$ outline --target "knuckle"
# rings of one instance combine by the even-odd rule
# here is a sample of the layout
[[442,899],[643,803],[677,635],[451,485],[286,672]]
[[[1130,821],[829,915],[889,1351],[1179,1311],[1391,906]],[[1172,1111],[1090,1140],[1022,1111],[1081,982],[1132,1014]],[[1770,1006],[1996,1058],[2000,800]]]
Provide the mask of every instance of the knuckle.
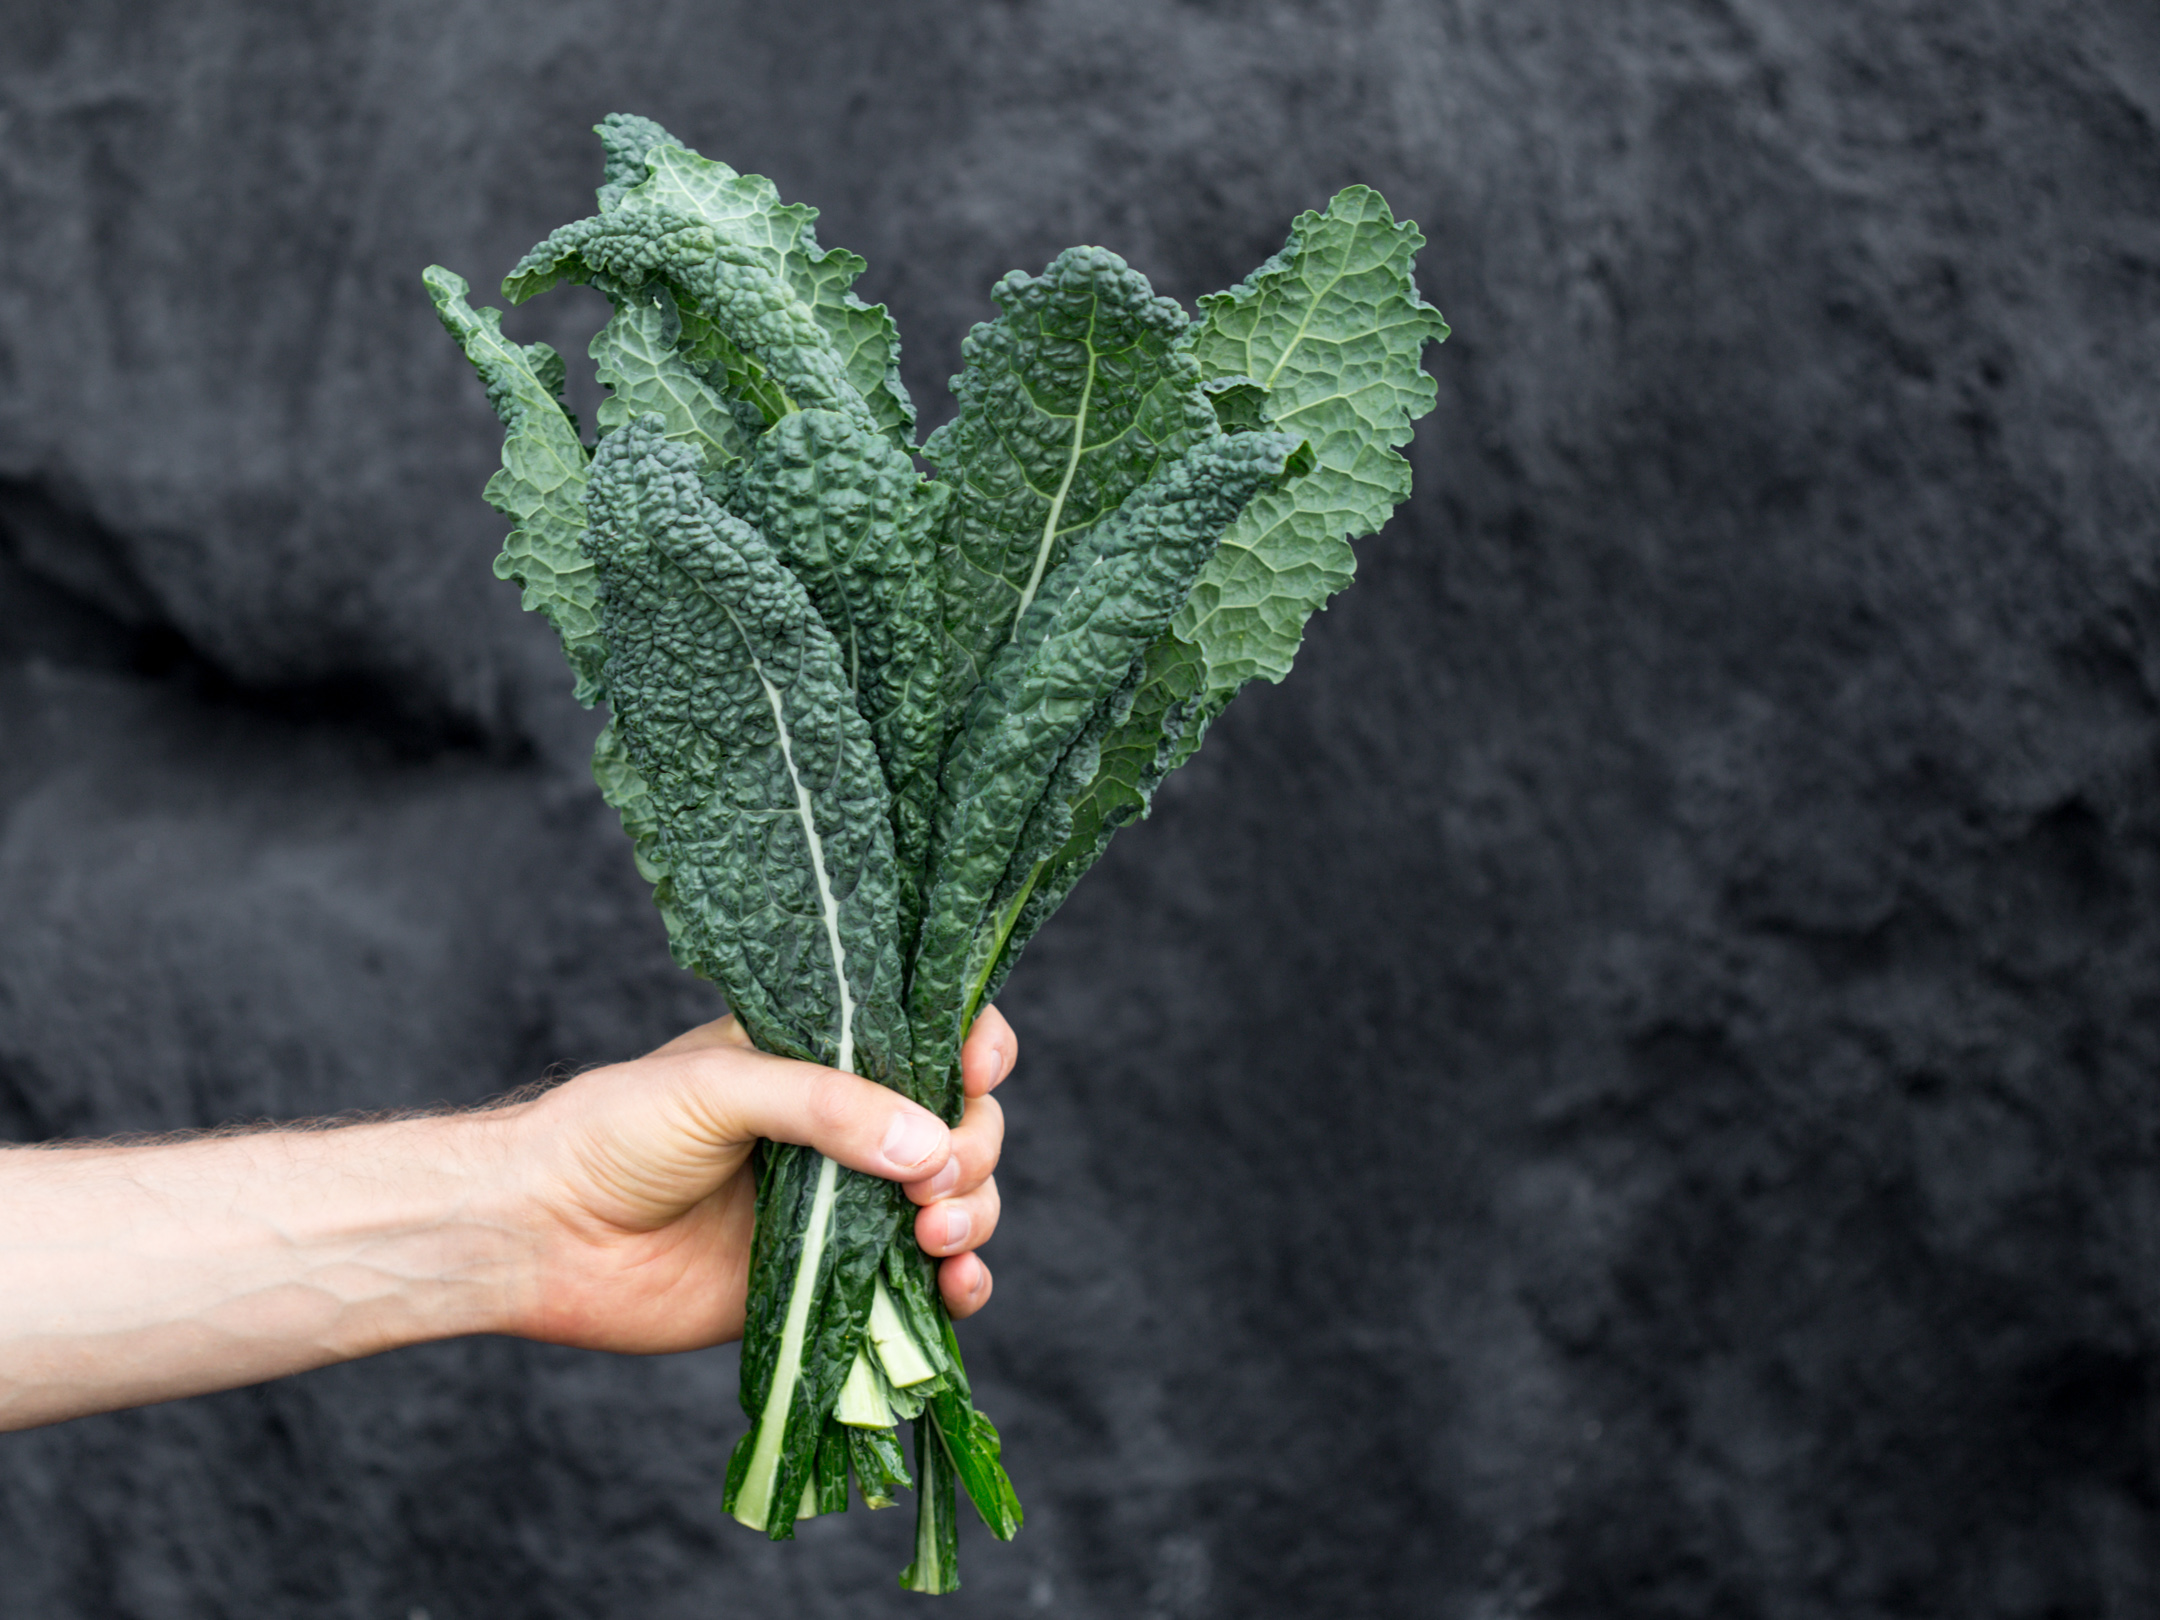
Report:
[[987,1240],[998,1224],[1002,1206],[1000,1194],[993,1177],[968,1198],[974,1225],[973,1240],[978,1243]]
[[973,1109],[962,1141],[956,1136],[956,1145],[964,1159],[964,1172],[968,1185],[972,1186],[992,1172],[1000,1160],[1004,1130],[1002,1110],[988,1097],[976,1100],[979,1106]]
[[962,1319],[980,1309],[990,1299],[992,1284],[990,1269],[978,1255],[957,1256],[940,1267],[939,1286],[949,1311],[955,1319]]
[[830,1139],[844,1132],[854,1122],[854,1088],[844,1077],[834,1073],[816,1075],[805,1085],[804,1104],[808,1122],[821,1139]]

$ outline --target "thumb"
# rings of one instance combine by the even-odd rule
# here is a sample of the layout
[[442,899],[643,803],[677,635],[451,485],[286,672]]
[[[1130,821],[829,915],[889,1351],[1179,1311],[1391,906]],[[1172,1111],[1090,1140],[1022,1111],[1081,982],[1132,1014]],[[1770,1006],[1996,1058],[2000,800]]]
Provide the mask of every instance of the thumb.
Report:
[[849,1167],[899,1182],[933,1177],[951,1156],[950,1131],[933,1113],[870,1080],[725,1041],[661,1049],[643,1058],[586,1074],[539,1100],[533,1124],[542,1139],[560,1145],[548,1155],[560,1169],[559,1184],[573,1206],[616,1230],[649,1231],[665,1226],[717,1191],[744,1167],[757,1138],[810,1146]]
[[808,1146],[850,1168],[897,1181],[912,1181],[936,1174],[951,1156],[950,1130],[936,1115],[883,1085],[829,1068],[742,1048],[714,1047],[686,1055],[685,1100],[697,1110],[715,1142],[766,1139]]

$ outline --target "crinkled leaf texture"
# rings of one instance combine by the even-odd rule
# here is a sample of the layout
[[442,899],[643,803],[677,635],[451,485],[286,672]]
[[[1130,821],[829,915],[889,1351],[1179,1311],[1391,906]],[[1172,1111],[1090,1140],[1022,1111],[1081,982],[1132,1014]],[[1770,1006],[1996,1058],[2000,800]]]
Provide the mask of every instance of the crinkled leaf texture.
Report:
[[609,391],[596,416],[601,434],[610,433],[638,415],[658,415],[666,437],[694,444],[709,466],[720,467],[745,455],[762,419],[742,408],[681,354],[682,322],[672,295],[663,286],[638,297],[619,299],[613,317],[594,338],[589,350],[599,380]]
[[587,544],[604,584],[600,618],[607,646],[605,678],[616,729],[654,804],[676,904],[695,955],[760,1048],[885,1078],[907,1047],[898,1010],[902,970],[894,922],[896,891],[887,790],[868,726],[854,706],[840,647],[797,580],[756,530],[722,510],[703,488],[704,463],[692,447],[669,440],[659,416],[642,416],[603,440],[592,466]]
[[588,706],[597,700],[603,649],[598,630],[596,573],[581,547],[588,454],[559,398],[565,375],[560,357],[547,345],[516,346],[501,334],[499,310],[469,306],[467,281],[440,266],[430,266],[422,275],[440,319],[484,381],[488,399],[506,428],[501,470],[489,480],[484,497],[514,524],[494,565],[497,576],[521,585],[525,610],[541,612],[557,630],[576,676],[578,700]]
[[886,438],[837,413],[812,410],[787,415],[764,434],[728,484],[730,508],[764,535],[797,578],[840,645],[846,683],[876,745],[890,791],[900,900],[899,940],[912,943],[920,915],[920,875],[927,862],[939,756],[944,739],[935,541],[948,490],[920,479],[911,460]]
[[1447,323],[1418,294],[1411,270],[1423,238],[1413,223],[1395,221],[1377,191],[1355,185],[1336,195],[1325,212],[1299,215],[1285,246],[1237,287],[1202,299],[1203,320],[1188,333],[1184,348],[1199,363],[1204,390],[1226,426],[1264,425],[1305,438],[1317,460],[1311,473],[1255,497],[1225,533],[1163,637],[1150,648],[1127,715],[1103,737],[1096,776],[1073,802],[1071,835],[1036,882],[986,988],[993,995],[1025,943],[1056,908],[1120,827],[1145,814],[1160,780],[1196,750],[1207,727],[1249,679],[1281,680],[1291,665],[1309,618],[1350,581],[1355,559],[1349,542],[1376,531],[1410,490],[1410,466],[1397,452],[1435,400],[1435,385],[1422,368],[1423,348],[1448,336]]
[[[934,864],[909,993],[918,1067],[950,1072],[991,970],[1004,954],[1012,907],[1023,902],[1035,879],[1034,869],[1069,829],[1069,814],[1044,826],[1037,814],[1068,756],[1124,701],[1148,646],[1161,635],[1226,526],[1258,492],[1295,476],[1310,463],[1299,439],[1271,433],[1218,436],[1202,441],[1137,488],[1048,578],[974,694],[941,771]],[[957,1087],[948,1079],[945,1106],[957,1117]],[[1031,830],[1046,847],[1039,852],[1022,847]]]
[[627,211],[659,210],[688,215],[711,227],[721,242],[747,251],[809,312],[839,360],[842,371],[887,439],[901,449],[911,448],[916,412],[899,375],[899,334],[885,306],[864,304],[851,290],[867,263],[848,250],[821,248],[813,230],[819,210],[802,204],[782,204],[772,183],[762,176],[744,175],[675,144],[663,143],[645,154],[650,177],[622,193],[619,206]]
[[747,391],[769,422],[797,408],[825,408],[878,425],[848,378],[843,360],[832,348],[812,306],[802,300],[759,248],[735,242],[698,217],[654,205],[633,210],[626,202],[614,211],[561,227],[533,249],[505,281],[504,294],[517,303],[562,282],[590,282],[620,304],[654,296],[662,286],[673,294],[685,326],[695,316],[701,334],[720,346],[707,357],[708,378],[723,370],[731,386]]
[[681,362],[714,388],[740,395],[770,423],[797,407],[820,407],[858,415],[900,450],[912,449],[914,409],[898,373],[898,334],[885,307],[864,304],[851,289],[865,266],[859,255],[818,245],[809,206],[783,204],[769,179],[737,172],[685,149],[649,120],[612,115],[600,127],[608,162],[599,215],[560,229],[530,252],[504,283],[505,294],[517,303],[562,280],[591,281],[620,306],[653,300],[662,285],[674,292],[679,308],[671,309]]
[[[506,430],[501,470],[490,479],[485,498],[515,523],[495,563],[495,573],[522,586],[524,608],[541,612],[557,630],[576,678],[576,697],[589,706],[601,697],[605,648],[598,615],[598,575],[584,548],[587,453],[559,399],[564,373],[561,359],[548,345],[515,346],[501,335],[499,310],[469,307],[467,282],[441,267],[429,267],[423,278],[444,324],[480,375]],[[651,798],[610,721],[596,741],[593,766],[596,783],[632,839],[637,868],[652,887],[677,962],[702,972],[686,941]]]
[[942,560],[948,710],[956,716],[1015,632],[1016,623],[1076,545],[1160,467],[1219,429],[1194,360],[1179,349],[1189,321],[1176,302],[1156,296],[1145,277],[1107,249],[1083,247],[1061,253],[1040,277],[1011,272],[992,289],[1002,317],[975,327],[963,345],[964,371],[954,379],[959,414],[925,443],[923,453],[955,492]]
[[1193,330],[1189,347],[1207,379],[1249,379],[1265,391],[1259,412],[1274,428],[1306,438],[1318,457],[1315,473],[1256,502],[1232,525],[1173,624],[1175,634],[1205,657],[1208,691],[1226,697],[1254,677],[1280,681],[1289,669],[1310,616],[1349,582],[1355,563],[1349,542],[1375,532],[1410,492],[1411,468],[1397,452],[1435,401],[1435,385],[1420,363],[1424,347],[1449,335],[1445,321],[1417,294],[1411,268],[1424,239],[1413,223],[1394,221],[1378,192],[1355,185],[1336,195],[1325,212],[1300,215],[1284,248],[1237,287],[1202,299],[1203,319]]

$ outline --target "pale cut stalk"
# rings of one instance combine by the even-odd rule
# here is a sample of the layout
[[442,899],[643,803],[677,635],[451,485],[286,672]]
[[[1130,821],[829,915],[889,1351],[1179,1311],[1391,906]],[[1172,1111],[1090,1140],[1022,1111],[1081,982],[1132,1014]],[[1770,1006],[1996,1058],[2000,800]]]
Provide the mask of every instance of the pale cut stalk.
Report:
[[929,1398],[944,1387],[943,1379],[939,1378],[903,1389],[891,1383],[875,1353],[866,1353],[865,1359],[880,1390],[885,1404],[893,1414],[895,1423],[920,1416]]
[[887,1377],[900,1390],[938,1377],[941,1368],[930,1360],[916,1341],[887,1291],[884,1278],[876,1278],[869,1323],[869,1337]]
[[875,1429],[891,1429],[896,1421],[896,1417],[884,1394],[883,1383],[863,1350],[859,1348],[840,1393],[835,1411],[838,1421],[846,1426]]

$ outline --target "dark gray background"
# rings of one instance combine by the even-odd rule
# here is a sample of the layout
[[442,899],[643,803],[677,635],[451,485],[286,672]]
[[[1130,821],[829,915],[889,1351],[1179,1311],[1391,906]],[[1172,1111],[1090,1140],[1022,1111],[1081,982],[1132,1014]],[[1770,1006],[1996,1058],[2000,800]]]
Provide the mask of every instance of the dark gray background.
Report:
[[[816,205],[898,316],[927,425],[992,279],[1078,240],[1111,245],[1185,300],[1238,278],[1342,183],[1371,182],[1429,233],[1421,283],[1455,324],[1413,452],[1419,489],[1312,632],[1290,683],[1249,692],[1037,944],[1004,1000],[1020,1031],[995,1308],[965,1335],[1030,1515],[1010,1549],[971,1531],[954,1616],[2146,1617],[2160,1607],[2160,16],[2150,4],[1777,0],[652,4],[7,0],[0,45],[0,1132],[32,1138],[486,1096],[563,1063],[631,1054],[714,1005],[678,973],[580,758],[589,732],[548,634],[487,569],[503,525],[479,500],[498,432],[416,279],[435,260],[488,287],[533,239],[590,209],[599,115],[629,109]],[[717,1508],[735,1412],[731,1352],[636,1362],[482,1340],[0,1440],[0,1612],[19,1617],[672,1617],[929,1613],[893,1590],[908,1512],[815,1522],[792,1548],[762,1545]],[[565,292],[510,318],[579,355],[597,301]]]

